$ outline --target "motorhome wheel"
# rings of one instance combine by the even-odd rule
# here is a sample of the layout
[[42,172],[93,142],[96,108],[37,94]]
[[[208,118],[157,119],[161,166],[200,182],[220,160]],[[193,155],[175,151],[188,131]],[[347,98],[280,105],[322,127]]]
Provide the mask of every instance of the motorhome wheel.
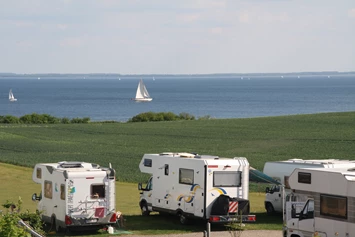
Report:
[[188,219],[185,215],[181,214],[179,216],[180,223],[183,225],[184,225],[188,224],[189,220]]
[[151,213],[150,212],[148,209],[147,202],[146,204],[145,202],[141,204],[141,212],[143,216],[147,216]]
[[274,209],[272,204],[271,203],[267,203],[266,206],[266,211],[268,215],[270,215],[274,214]]

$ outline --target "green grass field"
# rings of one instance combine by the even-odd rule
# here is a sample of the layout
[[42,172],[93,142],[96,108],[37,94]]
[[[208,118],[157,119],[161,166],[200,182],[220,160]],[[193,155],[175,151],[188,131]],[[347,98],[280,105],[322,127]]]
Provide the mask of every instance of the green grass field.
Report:
[[[199,221],[194,222],[194,224],[183,226],[180,224],[178,218],[174,216],[161,216],[155,213],[149,217],[141,216],[138,204],[139,200],[139,193],[136,183],[128,183],[116,182],[116,209],[123,213],[126,221],[125,230],[135,234],[169,234],[178,233],[201,232],[207,228],[205,224]],[[20,196],[23,201],[22,210],[26,210],[35,211],[37,203],[32,201],[31,197],[33,193],[39,193],[40,185],[36,184],[32,181],[32,168],[22,167],[0,163],[0,175],[4,178],[1,186],[2,190],[0,193],[0,204],[4,204],[8,200],[16,203]],[[267,216],[265,212],[263,204],[264,198],[264,192],[259,193],[250,193],[251,210],[257,217],[257,223],[247,224],[245,229],[282,229],[282,220],[281,216]],[[88,236],[110,236],[107,234],[96,234],[90,233],[78,234],[73,235]],[[225,230],[224,226],[212,227],[212,230]],[[64,236],[64,234],[48,234],[48,236]],[[0,210],[6,211],[2,206]]]
[[[121,211],[126,215],[127,223],[127,229],[136,233],[151,234],[202,231],[204,225],[192,225],[186,228],[179,225],[177,219],[163,217],[156,215],[148,219],[139,215],[138,201],[139,195],[136,182],[145,182],[148,176],[139,173],[138,165],[144,153],[177,152],[196,152],[200,154],[217,155],[223,157],[234,157],[238,156],[247,157],[252,167],[262,170],[265,161],[282,160],[293,158],[314,159],[328,158],[347,159],[354,159],[353,152],[355,148],[355,112],[344,113],[331,113],[243,119],[224,119],[168,122],[128,123],[100,123],[78,124],[38,125],[0,125],[0,162],[8,164],[0,164],[0,174],[2,178],[0,197],[1,204],[7,200],[16,201],[19,195],[24,201],[24,209],[34,210],[35,206],[31,199],[31,194],[39,191],[39,186],[33,183],[31,176],[31,167],[40,162],[77,161],[94,162],[106,167],[110,162],[117,172],[117,209]],[[253,229],[281,229],[281,217],[266,217],[263,205],[264,189],[257,185],[253,185],[251,190],[255,191],[250,195],[252,212],[257,213],[257,223],[246,227]],[[13,164],[18,166],[7,165]]]

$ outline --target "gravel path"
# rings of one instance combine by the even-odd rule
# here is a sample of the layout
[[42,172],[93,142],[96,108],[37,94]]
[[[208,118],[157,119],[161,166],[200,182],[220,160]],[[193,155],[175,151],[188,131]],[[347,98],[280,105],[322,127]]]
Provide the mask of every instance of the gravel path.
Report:
[[[228,231],[214,231],[210,233],[210,237],[282,237],[282,231],[276,230],[245,230],[247,231],[243,231],[241,235],[232,236]],[[204,237],[203,233],[192,233],[188,234],[182,234],[152,235],[126,235],[124,236],[131,237]]]

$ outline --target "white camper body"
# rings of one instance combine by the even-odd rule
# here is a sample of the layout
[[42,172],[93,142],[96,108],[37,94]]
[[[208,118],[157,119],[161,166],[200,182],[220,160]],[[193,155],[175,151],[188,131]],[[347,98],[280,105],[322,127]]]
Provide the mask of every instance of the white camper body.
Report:
[[[268,214],[271,214],[275,212],[283,212],[283,195],[288,195],[290,192],[288,181],[288,179],[292,172],[297,168],[335,168],[348,167],[352,165],[355,165],[355,161],[346,160],[330,159],[316,159],[312,160],[294,159],[288,159],[290,160],[280,161],[266,162],[264,166],[263,173],[269,176],[277,181],[281,183],[281,185],[275,185],[270,188],[267,188],[266,192],[265,201],[265,208]],[[302,201],[300,198],[295,196],[294,198]],[[286,192],[283,194],[283,189]]]
[[249,215],[250,210],[248,197],[249,193],[249,164],[246,158],[237,157],[232,159],[215,156],[199,155],[187,153],[163,153],[159,154],[145,154],[142,159],[139,165],[141,172],[150,174],[152,175],[144,189],[139,183],[139,190],[141,190],[140,200],[139,204],[143,215],[148,215],[150,211],[164,212],[180,216],[180,221],[183,225],[191,218],[201,218],[208,220],[212,223],[237,221],[241,215],[244,222],[251,222],[255,221],[255,215]]
[[284,236],[291,237],[311,237],[315,236],[320,237],[339,236],[348,237],[355,236],[355,170],[353,165],[346,168],[313,168],[295,169],[289,179],[290,186],[293,191],[290,195],[302,195],[308,199],[303,202],[293,202],[292,198],[286,201],[286,208]]
[[115,170],[111,168],[103,168],[96,164],[81,162],[68,162],[65,161],[56,163],[44,163],[36,164],[34,168],[32,177],[33,181],[41,185],[41,191],[40,195],[34,194],[32,198],[34,201],[39,200],[37,208],[40,212],[43,221],[52,225],[52,228],[57,230],[64,229],[72,229],[81,227],[98,229],[106,225],[115,224],[117,215],[115,209]]

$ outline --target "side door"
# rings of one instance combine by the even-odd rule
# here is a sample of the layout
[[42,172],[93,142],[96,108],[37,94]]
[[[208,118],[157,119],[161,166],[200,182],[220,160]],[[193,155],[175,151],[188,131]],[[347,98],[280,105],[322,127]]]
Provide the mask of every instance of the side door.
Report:
[[146,186],[143,191],[143,197],[147,202],[149,212],[150,211],[152,211],[153,197],[152,199],[153,189],[153,176],[151,176],[148,181]]
[[306,235],[313,234],[315,230],[314,223],[314,201],[313,199],[309,199],[303,209],[299,215],[299,217],[298,228],[300,232],[304,233],[304,235]]

